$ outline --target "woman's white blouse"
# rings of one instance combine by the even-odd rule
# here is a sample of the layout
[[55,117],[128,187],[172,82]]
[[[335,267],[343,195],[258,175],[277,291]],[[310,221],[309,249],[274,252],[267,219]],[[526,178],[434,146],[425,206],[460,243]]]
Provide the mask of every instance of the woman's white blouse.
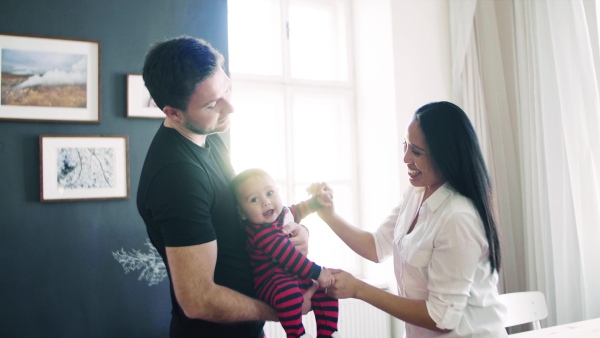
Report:
[[[398,285],[398,294],[406,298],[425,300],[429,314],[439,328],[453,330],[449,333],[442,334],[406,323],[406,337],[502,337],[507,335],[503,325],[506,309],[499,301],[497,287],[498,277],[497,273],[491,273],[487,242],[482,222],[471,201],[453,190],[446,183],[435,191],[418,209],[425,191],[421,188],[409,187],[401,204],[393,210],[384,223],[379,227],[374,236],[379,262],[393,254],[395,273]],[[412,221],[418,216],[418,220],[412,232],[407,234]]]

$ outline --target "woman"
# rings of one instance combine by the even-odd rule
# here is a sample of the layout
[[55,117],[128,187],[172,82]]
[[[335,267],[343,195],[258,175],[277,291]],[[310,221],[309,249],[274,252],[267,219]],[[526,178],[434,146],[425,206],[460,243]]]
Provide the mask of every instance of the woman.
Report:
[[505,308],[498,300],[497,281],[501,261],[499,240],[491,204],[492,198],[488,173],[479,147],[476,134],[466,114],[457,106],[448,102],[434,102],[419,108],[408,126],[404,142],[404,157],[411,185],[406,192],[400,205],[396,207],[375,233],[367,232],[351,225],[336,214],[332,207],[319,210],[319,215],[350,248],[367,259],[379,262],[393,254],[399,297],[362,282],[346,272],[337,270],[335,284],[327,289],[328,294],[337,298],[358,298],[406,322],[406,337],[501,337],[507,335],[503,323]]

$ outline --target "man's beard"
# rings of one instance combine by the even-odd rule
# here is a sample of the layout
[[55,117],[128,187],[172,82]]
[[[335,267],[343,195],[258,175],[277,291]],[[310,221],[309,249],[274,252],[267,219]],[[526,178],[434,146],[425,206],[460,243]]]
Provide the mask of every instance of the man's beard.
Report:
[[211,133],[207,130],[198,128],[187,121],[184,122],[184,127],[194,134],[203,135],[207,135]]
[[187,121],[184,122],[184,127],[190,131],[191,132],[198,135],[208,135],[212,134],[225,132],[228,128],[225,126],[221,126],[220,128],[217,124],[217,127],[213,129],[198,128],[198,127],[194,125]]

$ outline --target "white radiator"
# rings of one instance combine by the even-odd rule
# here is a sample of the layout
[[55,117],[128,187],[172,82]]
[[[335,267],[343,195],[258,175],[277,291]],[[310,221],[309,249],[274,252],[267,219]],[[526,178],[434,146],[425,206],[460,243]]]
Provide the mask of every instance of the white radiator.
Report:
[[[392,338],[392,320],[390,315],[360,300],[354,299],[343,299],[339,301],[339,307],[338,330],[342,338]],[[286,338],[285,332],[279,322],[266,322],[264,329],[267,338]],[[316,337],[316,322],[312,311],[303,317],[303,324],[306,330],[312,337]]]

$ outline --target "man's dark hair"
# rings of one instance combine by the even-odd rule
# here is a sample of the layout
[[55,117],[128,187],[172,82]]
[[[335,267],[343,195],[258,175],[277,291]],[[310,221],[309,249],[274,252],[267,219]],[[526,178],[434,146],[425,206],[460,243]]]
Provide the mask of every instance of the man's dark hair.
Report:
[[214,74],[218,67],[222,67],[224,60],[223,56],[207,42],[201,39],[185,36],[181,36],[153,45],[146,56],[143,71],[143,80],[157,106],[162,110],[166,105],[186,112],[188,103],[198,84]]
[[429,103],[419,108],[414,114],[414,118],[419,124],[429,148],[429,153],[435,169],[449,184],[451,188],[471,200],[483,222],[489,249],[489,257],[492,271],[499,271],[501,260],[499,237],[492,207],[492,194],[490,180],[475,131],[468,117],[462,109],[454,104],[442,101]]

